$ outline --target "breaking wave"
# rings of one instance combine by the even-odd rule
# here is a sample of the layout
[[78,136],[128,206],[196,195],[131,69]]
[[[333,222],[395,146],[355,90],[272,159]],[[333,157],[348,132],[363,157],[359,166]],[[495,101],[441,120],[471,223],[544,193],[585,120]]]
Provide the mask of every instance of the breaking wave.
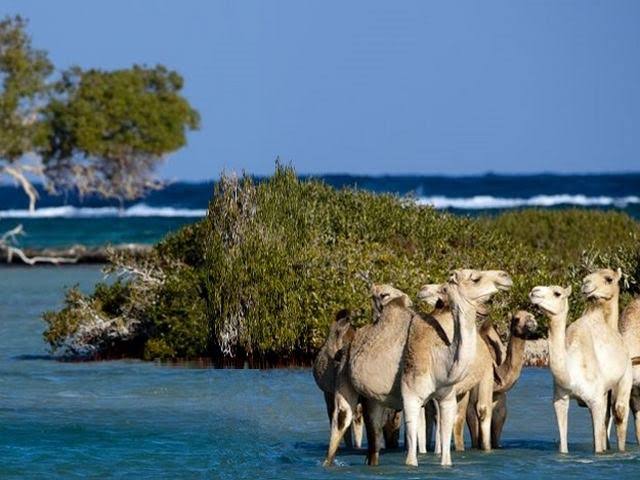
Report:
[[105,217],[203,217],[207,214],[207,209],[196,209],[154,206],[149,206],[145,204],[136,204],[121,210],[115,207],[89,207],[61,206],[37,208],[35,212],[30,212],[25,209],[18,209],[0,210],[0,218],[82,218]]
[[469,210],[494,209],[503,209],[525,207],[550,207],[563,205],[586,206],[598,206],[602,207],[611,206],[619,208],[625,208],[631,204],[640,204],[640,197],[636,196],[615,197],[605,196],[593,196],[561,194],[557,195],[539,195],[528,198],[504,198],[484,195],[462,198],[456,198],[441,196],[419,197],[417,203],[423,205],[430,205],[438,209],[451,208]]
[[[587,206],[625,208],[632,204],[640,204],[640,196],[628,196],[620,197],[559,194],[560,195],[539,195],[528,198],[507,198],[484,195],[465,197],[430,196],[417,198],[416,202],[420,205],[429,205],[439,209],[481,210],[488,209],[504,209],[524,207],[551,207],[563,205],[589,207]],[[98,207],[56,206],[39,208],[34,212],[30,212],[26,209],[14,209],[0,210],[0,219],[19,218],[77,218],[122,217],[126,218],[143,217],[156,217],[197,218],[206,216],[206,209],[172,207],[168,206],[150,206],[143,203],[139,203],[123,209],[110,206]]]

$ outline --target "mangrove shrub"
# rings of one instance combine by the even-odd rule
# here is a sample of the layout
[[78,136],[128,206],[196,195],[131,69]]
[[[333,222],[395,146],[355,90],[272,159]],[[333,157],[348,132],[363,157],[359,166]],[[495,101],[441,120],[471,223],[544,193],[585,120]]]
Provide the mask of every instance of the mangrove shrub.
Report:
[[[277,166],[273,177],[258,183],[250,177],[225,176],[216,184],[206,219],[170,235],[157,245],[148,259],[115,258],[111,270],[127,272],[118,283],[100,285],[86,298],[76,290],[69,291],[63,309],[44,315],[48,326],[45,337],[54,350],[64,355],[71,353],[67,346],[82,324],[93,321],[87,311],[78,308],[78,298],[82,298],[104,318],[116,318],[130,325],[122,347],[115,333],[91,354],[105,358],[124,354],[148,359],[209,358],[217,365],[251,365],[262,366],[307,363],[321,343],[336,311],[349,307],[360,324],[371,320],[369,282],[390,283],[413,296],[424,283],[442,282],[453,268],[502,269],[512,274],[515,288],[494,298],[491,315],[501,331],[505,333],[510,311],[530,307],[526,295],[535,284],[573,284],[576,293],[583,274],[598,266],[620,267],[626,272],[625,291],[636,289],[639,273],[638,224],[624,214],[573,209],[558,211],[523,210],[486,218],[462,217],[415,204],[414,199],[350,189],[337,190],[315,179],[299,180],[292,168]],[[572,297],[572,316],[585,307],[578,292]],[[109,299],[118,297],[120,307],[114,307]],[[543,330],[546,322],[539,316]]]

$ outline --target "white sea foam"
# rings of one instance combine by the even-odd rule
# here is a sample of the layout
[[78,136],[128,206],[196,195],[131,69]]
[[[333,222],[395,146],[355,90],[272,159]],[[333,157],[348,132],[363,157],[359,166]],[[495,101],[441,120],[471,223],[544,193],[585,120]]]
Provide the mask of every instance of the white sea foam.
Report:
[[[440,196],[420,197],[415,201],[420,205],[429,205],[439,209],[451,208],[468,210],[489,209],[503,209],[523,207],[549,207],[561,205],[590,206],[614,206],[620,208],[624,208],[631,204],[640,204],[640,196],[615,197],[603,196],[590,197],[583,195],[573,195],[561,194],[559,195],[539,195],[528,198],[507,198],[488,196],[459,197],[461,198]],[[151,206],[141,203],[122,210],[115,207],[86,207],[64,206],[38,208],[35,212],[30,212],[26,209],[16,209],[0,210],[0,218],[77,218],[122,217],[205,217],[207,209],[195,209]]]
[[549,207],[561,205],[590,206],[614,206],[620,208],[624,208],[631,204],[640,204],[640,197],[636,196],[615,197],[603,196],[590,197],[583,195],[576,195],[560,194],[558,195],[539,195],[528,198],[505,198],[489,196],[477,196],[462,198],[455,198],[442,196],[420,197],[416,202],[421,205],[430,205],[438,209],[450,208],[476,210],[474,209],[483,209],[512,208],[523,207]]
[[0,218],[85,218],[108,217],[203,217],[208,212],[204,209],[190,209],[167,207],[155,207],[144,204],[136,204],[123,210],[113,207],[83,207],[65,206],[37,208],[34,213],[24,209],[20,209],[0,210]]

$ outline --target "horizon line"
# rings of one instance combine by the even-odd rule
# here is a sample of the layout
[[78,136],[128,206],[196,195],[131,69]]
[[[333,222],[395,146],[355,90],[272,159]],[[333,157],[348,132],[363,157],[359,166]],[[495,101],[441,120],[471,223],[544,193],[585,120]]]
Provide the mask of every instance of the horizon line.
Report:
[[[422,173],[379,173],[375,174],[335,172],[321,173],[301,173],[293,169],[299,178],[344,177],[353,177],[379,179],[390,178],[434,178],[457,179],[466,179],[492,177],[510,177],[514,178],[537,177],[604,177],[627,176],[640,176],[640,171],[588,172],[572,173],[544,171],[535,173],[504,173],[488,171],[482,173],[464,174]],[[166,186],[177,183],[188,184],[203,184],[217,182],[221,175],[217,177],[198,180],[173,178],[160,178],[160,180],[166,182]],[[243,171],[230,170],[223,173],[242,175],[246,173],[251,177],[259,179],[270,177],[274,174],[255,174]],[[0,187],[11,187],[22,189],[10,179],[0,177]],[[43,186],[43,182],[33,181],[34,186]]]

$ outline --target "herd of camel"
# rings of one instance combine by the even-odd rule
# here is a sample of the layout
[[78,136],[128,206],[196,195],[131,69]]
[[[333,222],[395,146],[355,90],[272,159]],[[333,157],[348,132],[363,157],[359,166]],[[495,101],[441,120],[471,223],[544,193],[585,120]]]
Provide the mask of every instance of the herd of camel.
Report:
[[[364,422],[367,438],[367,464],[377,466],[383,438],[387,448],[397,447],[402,412],[405,428],[406,465],[418,466],[417,453],[424,453],[435,429],[435,452],[441,454],[441,465],[451,465],[450,445],[453,432],[455,450],[464,450],[464,424],[468,425],[473,447],[488,450],[498,447],[507,412],[506,394],[518,380],[524,361],[525,341],[536,337],[538,326],[533,314],[520,310],[511,319],[509,340],[506,349],[488,317],[488,302],[492,296],[511,287],[513,279],[504,271],[455,270],[445,283],[424,285],[416,297],[434,307],[430,315],[416,313],[407,294],[389,285],[372,285],[373,322],[357,329],[352,326],[348,310],[340,311],[314,363],[313,376],[325,396],[331,431],[325,465],[332,465],[342,438],[348,446],[361,447]],[[640,444],[640,297],[633,300],[619,318],[619,285],[621,270],[600,269],[584,278],[581,292],[590,301],[582,316],[567,327],[571,287],[537,286],[529,294],[529,301],[548,317],[549,364],[554,383],[553,401],[560,437],[559,452],[568,453],[567,430],[569,400],[574,397],[581,406],[588,407],[592,416],[594,449],[597,454],[608,449],[610,427],[615,423],[618,449],[624,452],[629,409],[633,412],[637,439]]]

